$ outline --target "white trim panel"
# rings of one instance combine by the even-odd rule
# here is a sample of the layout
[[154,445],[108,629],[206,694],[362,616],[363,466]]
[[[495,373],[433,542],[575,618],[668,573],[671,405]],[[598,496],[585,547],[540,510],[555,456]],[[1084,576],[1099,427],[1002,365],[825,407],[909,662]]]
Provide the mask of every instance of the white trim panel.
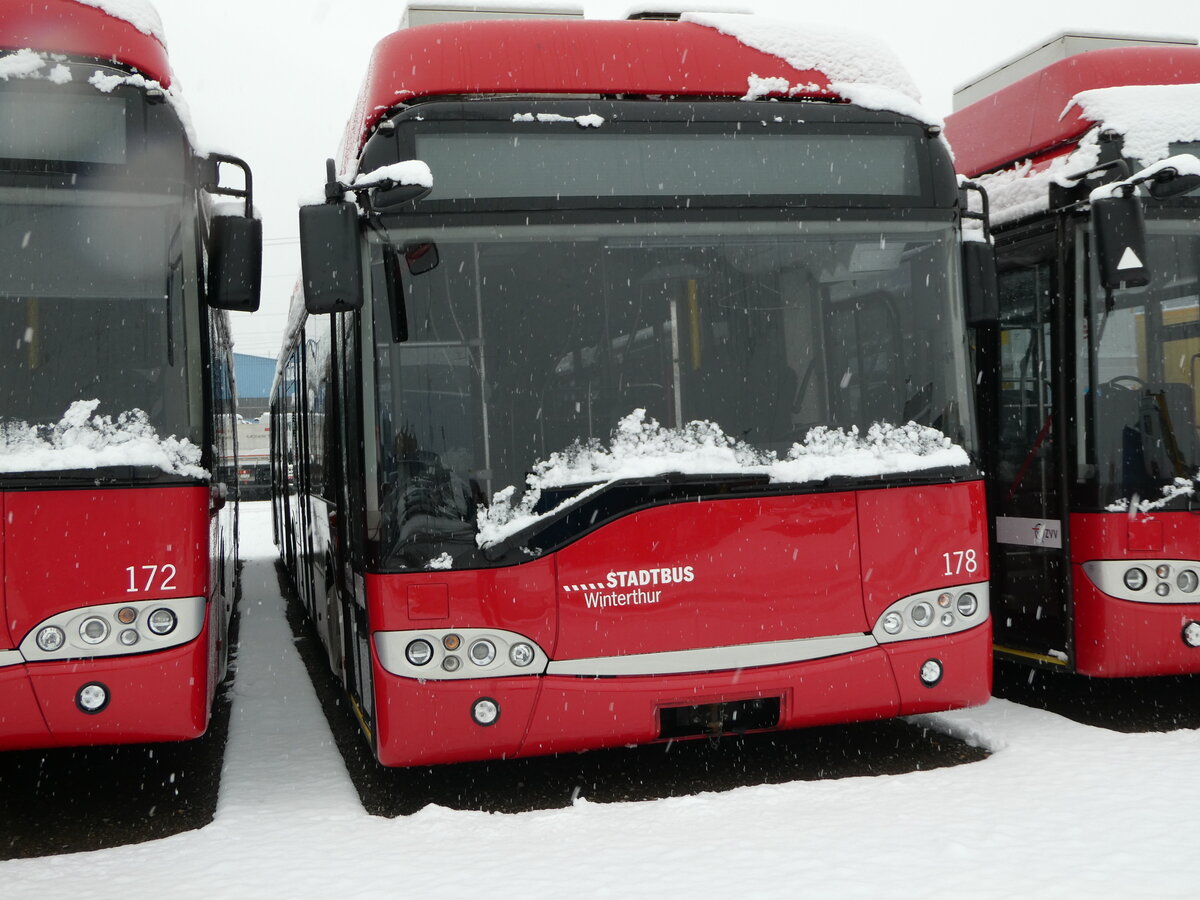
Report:
[[[186,644],[200,635],[206,620],[207,606],[206,597],[192,597],[133,601],[92,606],[67,611],[45,619],[29,631],[20,644],[21,655],[29,662],[120,656],[152,652]],[[176,627],[167,635],[159,636],[150,631],[146,624],[149,614],[160,608],[170,609],[177,617]],[[37,633],[47,626],[56,626],[64,632],[65,641],[59,649],[51,652],[43,651],[36,643]],[[80,629],[84,621],[93,617],[102,619],[108,627],[105,638],[94,645],[81,640]],[[116,620],[117,611],[131,607],[138,613],[133,623],[125,625]],[[137,641],[131,645],[121,643],[118,636],[124,631],[136,631]]]
[[[1081,567],[1086,575],[1101,592],[1116,598],[1133,602],[1156,604],[1200,604],[1200,588],[1187,593],[1180,588],[1180,575],[1185,571],[1192,571],[1200,580],[1200,562],[1193,560],[1157,560],[1134,559],[1130,560],[1094,560],[1083,563]],[[1146,585],[1136,592],[1125,585],[1124,576],[1127,571],[1135,568],[1141,570],[1146,578]],[[1167,575],[1161,578],[1156,571],[1161,567],[1166,567]],[[1164,585],[1167,591],[1165,595],[1157,593]]]
[[[378,631],[373,634],[376,654],[382,667],[392,675],[431,681],[535,675],[545,671],[548,659],[544,651],[533,641],[517,633],[493,629],[464,628],[460,629],[433,629],[421,631]],[[411,642],[422,638],[432,646],[433,654],[429,662],[422,666],[414,666],[406,659],[406,649]],[[489,664],[482,666],[474,662],[469,654],[470,647],[482,638],[491,641],[496,651],[495,657]],[[511,662],[509,655],[511,646],[522,642],[533,648],[534,656],[529,664],[522,667]],[[459,650],[447,651],[443,642],[448,635],[457,635],[461,642]],[[459,667],[452,671],[445,670],[444,663],[447,658],[457,658]]]
[[21,664],[25,661],[23,656],[19,650],[0,650],[0,668],[3,668]]
[[[873,630],[873,635],[881,644],[902,641],[938,637],[966,631],[985,623],[990,616],[990,595],[988,582],[979,582],[972,584],[949,587],[914,594],[894,602],[880,615]],[[962,615],[959,599],[966,593],[975,597],[975,611],[970,615]],[[900,630],[894,634],[888,633],[884,626],[885,619],[891,612],[901,616]],[[924,625],[918,625],[919,617],[914,614],[914,608],[923,603],[927,606],[932,615]]]
[[868,634],[856,633],[835,636],[676,651],[551,661],[546,668],[546,675],[600,676],[663,675],[751,668],[800,662],[849,653],[877,646],[877,642]]
[[996,537],[997,543],[1022,546],[1055,548],[1062,549],[1062,537],[1061,519],[1040,519],[1020,517],[996,516]]

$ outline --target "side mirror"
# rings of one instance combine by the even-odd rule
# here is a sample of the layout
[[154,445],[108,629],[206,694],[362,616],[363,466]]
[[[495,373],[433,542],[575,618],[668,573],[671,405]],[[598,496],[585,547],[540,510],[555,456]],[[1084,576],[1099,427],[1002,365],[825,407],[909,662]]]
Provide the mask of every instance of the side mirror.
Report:
[[395,184],[394,186],[373,188],[370,192],[370,203],[373,210],[381,212],[395,209],[423,198],[431,192],[431,187],[423,185],[405,184]]
[[306,310],[311,314],[324,314],[360,309],[363,303],[363,283],[361,267],[361,243],[357,209],[352,203],[340,202],[300,207],[300,237],[302,281]]
[[1091,219],[1101,283],[1105,289],[1145,286],[1150,283],[1151,274],[1145,262],[1147,255],[1147,241],[1141,202],[1135,194],[1099,198],[1092,200]]
[[238,216],[221,216],[213,217],[209,237],[208,274],[208,304],[214,308],[234,311],[255,312],[260,304],[262,257],[262,220]]
[[964,295],[967,325],[973,327],[997,322],[999,318],[999,298],[994,249],[992,245],[983,241],[967,240],[962,244]]

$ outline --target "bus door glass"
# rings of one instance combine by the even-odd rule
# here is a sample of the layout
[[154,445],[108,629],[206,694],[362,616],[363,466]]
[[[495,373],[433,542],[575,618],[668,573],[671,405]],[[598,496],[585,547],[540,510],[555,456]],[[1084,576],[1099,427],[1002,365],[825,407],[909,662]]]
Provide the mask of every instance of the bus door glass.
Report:
[[989,427],[995,438],[989,468],[992,474],[992,508],[995,519],[994,591],[996,641],[999,645],[1039,653],[1068,651],[1069,622],[1064,595],[1064,510],[1057,442],[1062,439],[1063,420],[1054,400],[1060,391],[1061,365],[1055,354],[1055,314],[1061,298],[1055,272],[1056,243],[1053,235],[1001,247],[998,255],[1000,306],[998,361],[993,402],[988,405],[996,419]]
[[1083,472],[1092,484],[1097,505],[1101,510],[1143,501],[1167,505],[1186,502],[1185,495],[1175,489],[1179,478],[1185,488],[1196,475],[1200,458],[1195,417],[1200,386],[1200,288],[1198,284],[1200,233],[1194,223],[1162,221],[1149,222],[1149,258],[1153,279],[1148,287],[1116,290],[1109,297],[1092,276],[1089,318],[1076,326],[1092,335],[1090,357],[1079,377],[1091,386],[1086,420],[1089,431]]

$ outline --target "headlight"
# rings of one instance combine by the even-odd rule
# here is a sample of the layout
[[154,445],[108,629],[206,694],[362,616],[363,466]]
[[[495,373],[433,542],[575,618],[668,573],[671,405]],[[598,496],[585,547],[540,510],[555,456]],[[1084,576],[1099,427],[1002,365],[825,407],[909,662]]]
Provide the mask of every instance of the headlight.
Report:
[[530,665],[533,661],[535,657],[535,652],[533,648],[530,644],[523,642],[519,642],[512,645],[509,651],[509,658],[513,665],[520,667],[524,667]]
[[1177,585],[1182,592],[1189,593],[1195,592],[1200,585],[1200,576],[1193,570],[1187,569],[1180,572],[1177,578]]
[[891,635],[899,634],[903,627],[903,618],[899,612],[894,611],[890,611],[882,618],[882,626],[885,632]]
[[172,632],[177,624],[177,618],[174,612],[166,608],[160,608],[153,611],[146,620],[147,626],[152,633],[159,636],[163,636]]
[[406,659],[411,665],[418,666],[424,666],[432,659],[433,653],[433,648],[429,641],[422,639],[417,639],[410,642],[407,646],[405,652]]
[[48,626],[41,629],[36,636],[36,644],[43,652],[53,652],[61,648],[65,641],[65,634],[60,628],[53,626]]
[[472,643],[469,649],[468,654],[472,662],[480,666],[485,666],[491,663],[496,657],[496,649],[494,644],[490,640],[484,639],[480,639]]
[[82,622],[79,629],[80,637],[85,643],[93,645],[100,644],[107,638],[110,630],[106,620],[94,616],[86,619]]
[[940,622],[943,627],[949,628],[953,626],[955,621],[953,612],[943,612],[940,618]]
[[1161,564],[1156,567],[1156,574],[1158,578],[1163,579],[1169,578],[1171,573],[1171,569],[1169,565],[1165,564]]
[[970,592],[965,592],[957,598],[956,608],[959,614],[964,617],[971,617],[978,611],[979,605],[976,595]]
[[132,646],[138,643],[139,638],[138,631],[131,629],[124,629],[119,635],[119,639],[120,643],[126,646]]
[[1155,591],[1158,596],[1165,597],[1170,594],[1170,585],[1164,582],[1161,582],[1156,585]]
[[1147,583],[1147,575],[1143,569],[1134,567],[1127,570],[1124,574],[1123,580],[1127,588],[1134,591],[1139,591],[1145,587]]
[[928,602],[922,601],[915,604],[910,610],[910,617],[914,625],[918,627],[926,627],[932,623],[934,614],[932,606]]

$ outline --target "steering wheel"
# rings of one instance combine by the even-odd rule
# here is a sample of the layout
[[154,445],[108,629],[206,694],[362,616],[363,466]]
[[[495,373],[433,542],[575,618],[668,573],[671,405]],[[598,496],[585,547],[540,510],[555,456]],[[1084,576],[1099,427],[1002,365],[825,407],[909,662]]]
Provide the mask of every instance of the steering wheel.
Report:
[[[1111,378],[1104,386],[1122,390],[1134,390],[1147,388],[1147,383],[1139,377],[1130,375],[1124,375]],[[1124,383],[1126,382],[1132,383],[1132,386]]]

